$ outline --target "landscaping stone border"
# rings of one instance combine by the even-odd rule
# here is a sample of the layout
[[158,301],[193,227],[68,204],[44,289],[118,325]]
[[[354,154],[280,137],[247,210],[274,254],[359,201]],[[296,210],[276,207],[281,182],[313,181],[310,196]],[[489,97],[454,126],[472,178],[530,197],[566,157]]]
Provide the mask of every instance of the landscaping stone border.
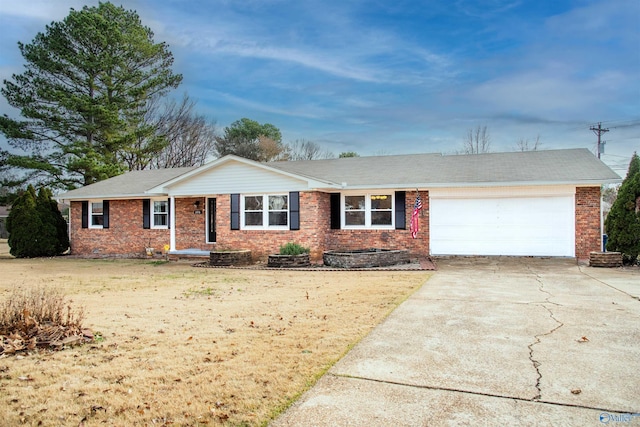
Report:
[[401,264],[405,264],[410,262],[408,250],[393,250],[389,249],[369,248],[371,249],[349,250],[345,250],[327,251],[323,253],[323,260],[324,264],[331,267],[348,268],[366,268],[390,266]]
[[303,254],[295,255],[286,255],[274,254],[268,256],[268,262],[266,266],[276,268],[292,268],[305,267],[310,266],[310,258],[308,253]]
[[623,264],[623,260],[622,253],[618,252],[590,252],[589,265],[593,267],[621,267]]
[[211,251],[210,253],[209,264],[212,266],[239,266],[250,265],[252,262],[251,250],[231,250],[229,251]]

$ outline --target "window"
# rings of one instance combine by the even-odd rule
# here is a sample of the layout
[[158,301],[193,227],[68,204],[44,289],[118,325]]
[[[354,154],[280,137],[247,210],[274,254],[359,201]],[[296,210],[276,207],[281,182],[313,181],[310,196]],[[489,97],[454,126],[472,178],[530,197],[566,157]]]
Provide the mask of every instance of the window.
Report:
[[104,222],[104,215],[103,202],[89,202],[90,210],[90,228],[103,228]]
[[269,204],[269,226],[288,226],[288,210],[287,195],[276,195],[274,196],[268,196]]
[[288,195],[252,195],[243,197],[243,227],[248,228],[286,228],[289,223],[289,216]]
[[160,200],[158,201],[153,201],[153,228],[168,228],[168,200]]
[[263,196],[244,196],[244,226],[262,226],[264,217],[263,208]]
[[391,195],[371,195],[371,226],[380,225],[392,225],[392,199]]
[[365,213],[366,212],[365,205],[365,196],[345,196],[345,226],[365,226]]
[[343,199],[343,223],[346,228],[354,227],[355,228],[388,228],[393,227],[393,194],[366,194],[364,195],[345,195]]

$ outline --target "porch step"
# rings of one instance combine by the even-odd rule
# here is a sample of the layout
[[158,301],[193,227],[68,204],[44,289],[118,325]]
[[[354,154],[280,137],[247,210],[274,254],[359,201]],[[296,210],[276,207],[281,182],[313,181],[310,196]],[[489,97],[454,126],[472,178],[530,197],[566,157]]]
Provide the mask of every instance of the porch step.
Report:
[[208,260],[210,254],[210,250],[203,250],[193,248],[195,249],[188,249],[169,251],[168,256],[168,260],[190,260],[199,261]]

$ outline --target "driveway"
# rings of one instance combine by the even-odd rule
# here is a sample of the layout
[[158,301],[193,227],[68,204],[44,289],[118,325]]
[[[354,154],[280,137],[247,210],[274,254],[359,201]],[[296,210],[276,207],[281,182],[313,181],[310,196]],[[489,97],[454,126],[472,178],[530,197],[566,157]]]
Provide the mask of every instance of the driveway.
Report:
[[534,425],[640,425],[640,269],[600,269],[576,265],[574,260],[555,259],[483,257],[442,259],[438,261],[439,271],[371,333],[357,345],[272,425],[277,426],[331,426]]

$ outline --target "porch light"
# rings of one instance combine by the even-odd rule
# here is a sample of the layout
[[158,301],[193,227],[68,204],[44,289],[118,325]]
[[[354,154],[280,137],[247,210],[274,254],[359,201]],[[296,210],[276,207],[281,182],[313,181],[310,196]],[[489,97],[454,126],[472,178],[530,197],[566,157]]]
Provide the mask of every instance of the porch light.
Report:
[[193,204],[193,205],[195,209],[199,209],[200,204],[200,200],[196,200]]

